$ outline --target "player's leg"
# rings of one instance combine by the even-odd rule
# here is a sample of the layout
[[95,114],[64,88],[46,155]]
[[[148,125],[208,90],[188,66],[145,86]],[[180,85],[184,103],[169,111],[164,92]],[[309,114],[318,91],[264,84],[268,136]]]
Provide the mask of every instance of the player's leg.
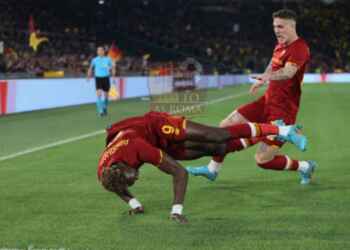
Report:
[[[250,121],[255,121],[260,122],[264,121],[264,111],[265,101],[263,97],[256,101],[243,106],[233,112],[223,120],[220,124],[221,127],[225,127],[227,128],[231,126],[231,128],[238,125],[246,124]],[[187,168],[188,172],[196,176],[202,176],[207,177],[213,173],[217,174],[221,167],[225,156],[216,156],[209,162],[208,166],[195,167],[191,167]],[[247,139],[236,140],[231,143],[231,149],[229,145],[227,152],[239,151],[254,145],[262,140],[265,137],[252,138],[248,138],[251,136],[239,136],[242,137],[246,137]],[[271,125],[267,125],[267,133],[270,128],[271,130]],[[300,139],[301,137],[296,136],[291,139]],[[296,141],[296,143],[303,144],[303,141]],[[261,136],[268,134],[266,133],[261,133]],[[255,133],[252,133],[256,136],[259,136]]]
[[[186,141],[184,144],[186,148],[185,148],[182,159],[180,160],[190,160],[197,159],[204,156],[211,156],[215,154],[217,155],[224,154],[226,150],[226,145],[224,144],[210,143],[206,143],[192,142]],[[206,176],[206,178],[212,181],[216,179],[217,174],[215,173],[208,172]]]
[[106,91],[103,91],[103,115],[107,115],[108,101],[108,93],[110,92]]
[[193,160],[198,159],[205,156],[208,156],[208,152],[203,151],[199,150],[189,149],[185,149],[183,157],[180,159],[177,160]]
[[270,124],[246,123],[238,124],[224,128],[212,127],[185,119],[184,117],[168,115],[163,113],[151,112],[145,115],[150,122],[152,129],[161,137],[173,142],[189,141],[215,143],[226,143],[228,140],[240,138],[247,138],[271,135],[287,135],[290,128],[283,126],[280,127]]
[[194,122],[188,120],[186,130],[186,140],[201,142],[224,143],[231,139],[246,138],[259,137],[271,135],[278,135],[286,137],[291,130],[292,126],[279,126],[271,124],[255,123],[243,123],[230,126],[223,128],[212,127]]
[[102,78],[97,77],[95,78],[96,94],[96,98],[97,96],[96,102],[97,114],[101,116],[103,112],[103,100],[102,102],[103,94],[103,81],[101,80]]
[[[315,170],[316,164],[314,161],[302,161],[291,159],[289,156],[280,154],[280,147],[274,144],[281,144],[277,142],[272,145],[269,145],[267,140],[261,143],[255,155],[255,159],[258,166],[265,169],[276,170],[283,171],[281,170],[294,171],[299,171],[301,178],[301,184],[307,184],[310,182],[313,171]],[[273,141],[270,142],[273,143]]]
[[214,143],[189,141],[186,141],[183,143],[185,150],[194,150],[202,153],[201,157],[206,156],[220,155],[224,155],[226,152],[227,148],[227,144],[225,143]]
[[97,89],[96,92],[97,99],[96,102],[97,111],[98,115],[102,116],[103,114],[103,90],[101,89]]
[[[211,160],[208,165],[197,167],[190,167],[186,168],[189,173],[195,176],[203,176],[209,179],[214,180],[213,178],[208,178],[213,176],[213,174],[217,175],[222,166],[225,156],[226,155],[216,155]],[[250,121],[242,115],[239,111],[236,110],[231,113],[220,123],[220,127],[223,128],[242,124],[246,124]],[[254,138],[236,139],[231,142],[231,150],[227,150],[227,152],[239,151],[245,149],[254,145],[260,141],[264,137],[256,137]],[[253,117],[258,115],[258,113],[255,114],[255,111],[260,108],[256,102],[249,104],[242,107],[245,112],[249,114],[248,111],[251,110],[249,117]]]
[[107,115],[108,101],[108,96],[110,88],[110,81],[109,77],[105,77],[104,79],[103,77],[103,98],[102,102],[103,106],[103,115]]

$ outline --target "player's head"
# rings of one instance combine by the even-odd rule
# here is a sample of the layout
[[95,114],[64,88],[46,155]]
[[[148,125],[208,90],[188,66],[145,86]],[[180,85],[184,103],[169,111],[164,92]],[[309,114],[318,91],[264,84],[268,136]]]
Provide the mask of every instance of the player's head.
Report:
[[297,37],[296,30],[296,25],[297,17],[296,13],[292,10],[288,9],[282,9],[273,13],[272,18],[273,16],[273,27],[278,43],[288,44],[292,41]]
[[101,46],[100,45],[97,49],[97,52],[98,56],[104,56],[105,55],[105,51],[103,47]]
[[113,164],[110,168],[105,168],[102,174],[101,182],[106,189],[113,192],[119,192],[123,190],[128,186],[132,186],[136,181],[138,178],[138,170],[135,169],[130,167],[123,163],[115,163],[117,164]]

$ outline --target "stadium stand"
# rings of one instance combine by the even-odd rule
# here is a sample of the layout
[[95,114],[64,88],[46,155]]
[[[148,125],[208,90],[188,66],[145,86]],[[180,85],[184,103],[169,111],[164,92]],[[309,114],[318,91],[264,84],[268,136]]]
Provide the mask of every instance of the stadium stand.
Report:
[[[350,20],[346,12],[350,4],[346,1],[340,1],[327,5],[320,1],[256,1],[198,0],[186,1],[182,0],[170,1],[151,0],[123,1],[104,0],[102,5],[96,0],[83,1],[79,0],[69,1],[65,0],[55,3],[39,0],[33,5],[33,1],[25,0],[20,3],[9,0],[2,0],[0,4],[0,41],[4,42],[3,55],[0,61],[2,72],[7,72],[8,78],[12,75],[28,77],[42,76],[45,71],[64,71],[65,76],[83,76],[98,43],[109,47],[114,40],[124,55],[117,63],[119,74],[147,74],[149,69],[176,68],[186,58],[195,58],[203,65],[204,72],[235,73],[263,72],[271,55],[274,42],[270,19],[273,11],[284,6],[295,9],[299,15],[299,33],[310,43],[313,57],[308,72],[341,72],[350,71],[350,57],[349,42],[346,38],[350,28]],[[48,38],[49,42],[41,44],[36,53],[28,45],[28,20],[31,15],[34,19],[38,34]]]

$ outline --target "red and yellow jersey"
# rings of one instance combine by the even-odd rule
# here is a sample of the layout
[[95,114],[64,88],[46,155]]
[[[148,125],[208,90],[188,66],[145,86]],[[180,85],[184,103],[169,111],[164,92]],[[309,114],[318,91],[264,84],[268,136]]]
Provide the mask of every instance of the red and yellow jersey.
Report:
[[140,137],[144,138],[147,142],[156,147],[164,149],[170,144],[176,142],[180,142],[185,139],[186,119],[182,116],[176,116],[163,112],[149,112],[142,116],[134,117],[123,120],[113,124],[107,131],[106,145],[121,131],[128,129],[132,129],[137,132]]
[[104,168],[108,168],[112,165],[116,163],[121,162],[131,167],[136,169],[140,168],[143,163],[149,163],[156,166],[160,165],[162,161],[163,153],[160,149],[153,146],[138,134],[138,132],[131,129],[127,129],[120,132],[109,144],[102,153],[98,165],[98,177],[100,178],[102,174]]
[[310,51],[308,45],[303,39],[299,38],[297,40],[286,46],[286,45],[279,44],[275,47],[272,58],[272,71],[276,71],[284,67],[288,63],[294,64],[299,68],[295,75],[291,79],[274,81],[270,81],[268,88],[265,94],[265,100],[266,104],[273,108],[280,109],[285,109],[292,113],[297,113],[299,108],[300,99],[301,93],[301,86],[305,70],[307,64],[310,59]]
[[[106,143],[107,145],[100,158],[98,165],[98,176],[100,177],[104,168],[108,168],[115,163],[122,162],[130,167],[138,169],[142,164],[147,163],[158,166],[161,163],[163,155],[163,151],[168,151],[173,148],[173,144],[183,141],[185,137],[186,119],[181,116],[174,116],[167,113],[159,112],[149,112],[142,116],[134,117],[123,120],[113,124],[107,130]],[[177,151],[181,152],[178,148]]]

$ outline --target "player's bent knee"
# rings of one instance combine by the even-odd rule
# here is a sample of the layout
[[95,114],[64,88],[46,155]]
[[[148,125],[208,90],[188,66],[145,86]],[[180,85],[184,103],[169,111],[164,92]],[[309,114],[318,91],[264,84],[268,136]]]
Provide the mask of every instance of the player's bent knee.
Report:
[[230,126],[230,121],[227,119],[225,119],[221,121],[219,125],[220,128],[224,128]]
[[248,122],[248,120],[243,117],[237,110],[235,110],[223,120],[221,121],[219,126],[222,127],[227,127],[243,123]]
[[256,153],[255,156],[255,160],[257,165],[260,167],[264,168],[265,164],[266,163],[272,160],[273,158],[274,157],[269,154],[260,153]]

